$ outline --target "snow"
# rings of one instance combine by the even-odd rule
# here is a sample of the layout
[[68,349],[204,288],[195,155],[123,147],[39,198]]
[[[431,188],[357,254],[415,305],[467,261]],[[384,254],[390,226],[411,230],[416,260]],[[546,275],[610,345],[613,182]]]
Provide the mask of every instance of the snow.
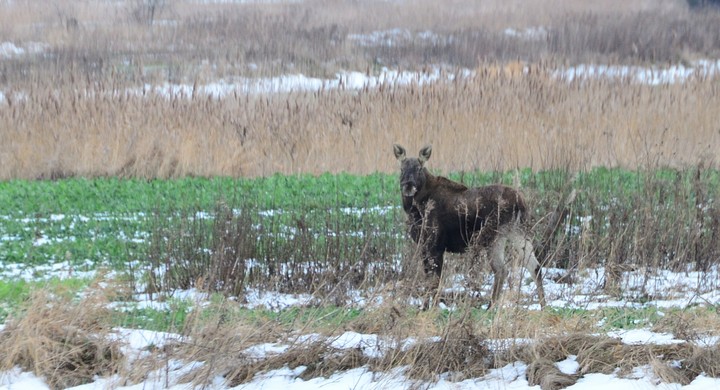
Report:
[[635,345],[652,344],[663,345],[684,343],[686,341],[675,339],[672,334],[664,333],[657,333],[642,329],[633,329],[631,330],[624,330],[607,332],[609,336],[619,338],[626,344]]
[[548,38],[549,32],[543,27],[528,27],[530,28],[520,29],[508,28],[504,30],[504,34],[509,37],[528,40],[533,41],[540,41]]
[[16,368],[10,371],[11,372],[0,373],[0,390],[13,390],[36,389],[49,389],[42,379],[37,377],[31,373],[23,372]]
[[202,4],[254,4],[277,3],[300,3],[304,0],[192,0],[191,2]]
[[[236,95],[275,94],[298,92],[313,92],[337,89],[352,91],[367,88],[376,88],[382,85],[426,85],[439,82],[449,82],[457,79],[473,77],[476,73],[469,69],[458,69],[452,72],[438,65],[421,72],[395,70],[384,68],[377,74],[373,75],[355,71],[346,71],[337,73],[334,78],[327,79],[311,77],[301,74],[290,74],[266,78],[237,77],[229,79],[222,79],[204,84],[192,84],[166,83],[158,85],[146,85],[140,88],[131,88],[117,93],[126,96],[147,96],[152,93],[167,98],[189,98],[196,96],[219,98]],[[675,65],[664,67],[655,66],[651,67],[587,64],[557,69],[550,73],[556,79],[569,82],[596,79],[625,79],[636,83],[654,85],[681,83],[693,78],[703,78],[717,75],[720,68],[720,60],[700,60],[688,65]],[[25,91],[0,91],[0,103],[7,102],[8,98],[25,101],[28,97]],[[15,53],[20,49],[14,46],[9,46],[3,50],[8,53]],[[532,30],[505,34],[540,34]],[[379,38],[356,38],[362,41],[366,39],[375,40]],[[92,95],[93,91],[87,91],[87,95]],[[0,58],[4,53],[0,49]]]
[[[270,390],[277,389],[324,389],[328,390],[365,389],[406,389],[421,388],[442,390],[447,389],[510,390],[539,390],[540,386],[529,386],[525,377],[526,365],[517,362],[498,369],[494,369],[481,378],[468,379],[460,382],[452,382],[442,378],[438,382],[419,384],[404,377],[401,370],[394,370],[389,373],[373,373],[366,366],[336,373],[326,378],[315,378],[305,381],[297,377],[306,369],[302,366],[292,369],[287,367],[258,374],[252,381],[234,388],[247,390],[254,389]],[[720,383],[717,379],[701,375],[687,385],[657,383],[657,379],[647,376],[635,379],[618,377],[613,374],[586,374],[567,390],[605,390],[609,388],[616,390],[680,390],[704,390],[717,389]],[[116,383],[117,378],[101,378],[92,383],[71,388],[77,390],[98,390],[112,388],[121,390],[150,389],[188,389],[193,387],[178,382],[179,377],[198,365],[173,362],[167,368],[151,373],[146,381],[137,384],[123,385]],[[49,389],[41,379],[31,374],[16,369],[0,376],[0,390]],[[227,389],[221,377],[216,377],[205,389]]]
[[277,311],[292,306],[301,306],[310,303],[313,299],[311,295],[305,294],[287,294],[271,291],[262,291],[255,289],[248,289],[245,296],[246,306],[250,308],[254,308],[263,307],[268,309]]
[[678,64],[665,67],[654,66],[650,67],[611,65],[584,64],[557,70],[553,73],[555,77],[567,81],[597,79],[627,79],[636,83],[654,85],[680,83],[695,77],[703,78],[717,75],[720,68],[720,60],[698,60],[689,65]]
[[[482,377],[453,382],[444,375],[436,382],[419,382],[406,378],[402,367],[386,372],[374,372],[367,366],[336,372],[326,378],[321,377],[304,380],[299,377],[307,367],[301,366],[294,368],[285,367],[256,374],[252,381],[233,388],[238,389],[347,389],[359,388],[368,389],[410,389],[420,387],[430,389],[476,389],[489,390],[512,389],[522,390],[529,389],[537,390],[540,386],[529,386],[526,377],[527,364],[517,362],[492,370]],[[629,377],[592,373],[583,375],[570,389],[583,390],[606,389],[682,389],[695,390],[720,388],[720,380],[702,375],[686,386],[662,383],[653,376],[651,367],[637,367]],[[141,383],[125,383],[120,377],[98,378],[93,382],[73,389],[91,390],[111,388],[132,390],[137,389],[185,389],[193,387],[181,382],[183,376],[205,363],[199,362],[185,362],[175,359],[169,359],[165,366],[149,373]],[[161,348],[169,342],[182,341],[184,336],[170,333],[121,328],[116,328],[111,337],[124,343],[121,351],[131,360],[149,356],[151,348]],[[368,357],[378,357],[391,346],[376,335],[348,331],[338,336],[327,338],[317,334],[308,334],[296,338],[295,343],[300,344],[326,340],[330,347],[342,350],[359,349]],[[42,378],[16,368],[0,374],[0,390],[48,389]],[[623,343],[631,344],[654,343],[661,344],[677,342],[672,335],[642,329],[629,331],[609,332],[611,336],[620,338]],[[261,343],[244,350],[247,355],[258,359],[287,351],[290,345],[283,343]],[[578,373],[579,367],[576,356],[570,355],[565,360],[555,363],[561,372],[571,375]],[[229,389],[221,376],[212,379],[204,389]],[[408,339],[402,342],[404,347],[412,346],[416,341]]]
[[[126,93],[131,95],[144,96],[151,92],[167,98],[176,97],[191,97],[197,95],[221,98],[235,94],[268,94],[298,92],[311,92],[336,89],[353,90],[378,87],[382,85],[425,85],[438,82],[473,77],[475,72],[468,69],[460,69],[452,72],[437,66],[422,72],[402,71],[383,68],[376,76],[354,71],[339,72],[334,78],[324,79],[306,76],[302,74],[293,74],[267,78],[252,78],[240,77],[198,85],[165,83],[161,85],[146,85],[140,89],[129,89]],[[680,83],[695,77],[707,77],[717,75],[720,68],[720,61],[701,60],[689,65],[676,65],[665,67],[618,66],[586,64],[558,69],[550,73],[557,79],[567,81],[598,79],[628,79],[637,83],[653,85]],[[521,34],[539,34],[535,29]],[[377,37],[361,39],[377,40]]]
[[167,98],[176,97],[185,97],[189,98],[195,95],[208,96],[219,98],[236,94],[269,94],[299,92],[313,92],[332,89],[357,90],[364,88],[374,88],[384,84],[401,85],[408,85],[412,84],[423,85],[443,80],[451,81],[458,76],[467,76],[472,73],[468,70],[462,70],[457,74],[445,71],[437,67],[425,72],[399,71],[385,68],[378,75],[368,75],[364,73],[354,71],[338,73],[333,79],[324,79],[306,76],[302,74],[293,74],[267,78],[253,78],[239,77],[227,80],[221,80],[201,85],[167,83],[155,86],[147,84],[141,89],[129,89],[126,94],[140,96],[144,96],[151,92]]
[[116,328],[112,338],[116,340],[121,340],[124,344],[123,353],[131,358],[146,356],[150,347],[162,348],[169,341],[176,341],[181,339],[181,336],[171,333],[137,329]]
[[347,37],[348,40],[353,42],[360,46],[369,47],[381,46],[388,47],[395,47],[415,41],[438,44],[449,43],[455,38],[451,37],[442,36],[431,31],[425,31],[414,33],[406,29],[397,28],[393,29],[372,32],[367,34],[349,34]]
[[561,372],[568,375],[573,375],[577,373],[580,367],[580,366],[576,359],[576,355],[569,355],[567,359],[556,363],[556,365]]
[[18,57],[23,56],[29,54],[35,54],[40,53],[46,49],[48,45],[43,43],[35,42],[29,42],[22,46],[18,46],[12,42],[0,42],[0,59]]
[[[38,264],[30,265],[15,263],[4,264],[0,261],[0,279],[6,279],[10,280],[17,279],[28,281],[50,280],[54,278],[61,279],[73,278],[90,279],[96,275],[95,271],[83,271],[82,268],[87,268],[95,266],[89,261],[85,262],[86,267],[71,264],[69,261],[57,261],[57,262],[46,264]],[[33,243],[37,247],[37,240]],[[53,242],[58,242],[58,240],[53,240]]]

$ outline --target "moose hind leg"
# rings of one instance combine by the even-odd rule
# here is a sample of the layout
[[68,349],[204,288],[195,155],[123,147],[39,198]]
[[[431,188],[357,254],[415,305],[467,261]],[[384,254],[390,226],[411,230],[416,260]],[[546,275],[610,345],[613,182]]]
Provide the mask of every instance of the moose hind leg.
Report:
[[546,303],[544,289],[542,281],[542,271],[541,266],[536,257],[531,241],[524,235],[517,234],[513,236],[512,243],[513,249],[522,260],[522,263],[525,268],[529,270],[535,282],[537,290],[538,298],[541,307],[545,307]]
[[493,242],[489,250],[490,264],[492,270],[494,274],[494,279],[491,298],[490,307],[492,307],[498,304],[501,293],[501,291],[508,274],[507,268],[505,262],[505,249],[508,238],[503,235],[499,235]]

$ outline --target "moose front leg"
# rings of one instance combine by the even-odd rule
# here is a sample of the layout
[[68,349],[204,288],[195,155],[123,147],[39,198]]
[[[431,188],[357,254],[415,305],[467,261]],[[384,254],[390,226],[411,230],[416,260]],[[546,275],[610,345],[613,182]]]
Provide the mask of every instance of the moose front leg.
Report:
[[425,298],[423,304],[423,310],[426,310],[430,308],[431,304],[436,304],[439,300],[439,289],[443,263],[444,250],[430,250],[423,252],[423,267],[425,278],[425,289]]
[[425,253],[423,257],[423,261],[424,271],[427,277],[433,274],[439,279],[441,276],[443,264],[444,250],[430,250]]

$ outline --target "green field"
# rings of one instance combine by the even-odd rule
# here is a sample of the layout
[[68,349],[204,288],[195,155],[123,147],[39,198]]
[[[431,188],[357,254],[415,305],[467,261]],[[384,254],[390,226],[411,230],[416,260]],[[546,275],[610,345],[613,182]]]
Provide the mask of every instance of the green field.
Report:
[[[154,289],[195,287],[197,278],[208,280],[207,269],[227,266],[228,262],[245,262],[242,271],[218,280],[210,290],[237,296],[244,287],[273,288],[290,293],[316,293],[319,286],[339,275],[357,274],[345,281],[353,289],[368,281],[385,282],[398,278],[409,247],[404,236],[404,219],[397,188],[397,175],[379,174],[368,175],[274,176],[259,179],[191,178],[175,180],[66,179],[55,181],[7,181],[0,183],[0,273],[10,279],[29,273],[35,280],[63,276],[62,272],[80,274],[102,268],[132,275],[129,279],[158,276],[146,273],[162,268],[163,279]],[[454,173],[449,176],[473,186],[499,182],[520,185],[533,209],[533,233],[547,255],[546,266],[576,269],[580,266],[648,266],[674,270],[692,268],[703,271],[717,264],[719,249],[720,211],[716,203],[720,189],[717,170],[660,170],[648,172],[600,168],[576,175],[561,171],[532,172],[528,170],[503,173]],[[565,208],[561,227],[550,237],[543,236],[549,217],[573,189],[577,197]]]
[[[147,260],[149,249],[159,233],[171,234],[174,229],[202,229],[194,223],[212,224],[216,214],[226,209],[235,217],[243,214],[250,222],[248,228],[260,238],[255,249],[262,251],[265,239],[271,239],[276,243],[299,237],[303,231],[311,231],[321,243],[332,234],[349,236],[364,230],[394,238],[398,243],[402,241],[404,215],[401,210],[396,175],[378,174],[364,176],[346,174],[313,176],[275,176],[255,179],[214,178],[189,178],[174,180],[152,180],[103,178],[91,179],[78,178],[49,181],[12,180],[0,182],[0,258],[4,267],[11,264],[38,265],[67,260],[76,267],[91,268],[101,265],[122,271],[129,262]],[[532,172],[528,170],[503,173],[454,173],[449,176],[470,185],[480,185],[498,182],[520,185],[534,211],[535,234],[539,235],[545,217],[557,206],[563,195],[574,189],[577,195],[564,222],[569,228],[569,246],[583,225],[599,238],[621,225],[627,232],[640,234],[643,227],[661,231],[668,226],[684,227],[673,234],[674,242],[663,241],[664,246],[675,245],[678,250],[684,240],[696,240],[716,234],[717,200],[720,189],[720,177],[715,170],[662,170],[647,172],[599,168],[584,173],[572,174],[561,171]],[[685,261],[680,252],[674,255],[676,261]],[[611,240],[623,237],[602,237]]]

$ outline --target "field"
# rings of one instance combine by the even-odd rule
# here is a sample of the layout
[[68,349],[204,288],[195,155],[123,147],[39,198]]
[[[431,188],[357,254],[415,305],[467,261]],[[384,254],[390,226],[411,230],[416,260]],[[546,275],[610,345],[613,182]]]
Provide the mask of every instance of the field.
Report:
[[[567,0],[454,2],[321,1],[275,2],[156,0],[35,2],[14,0],[0,4],[0,388],[318,388],[592,388],[609,384],[623,388],[712,388],[720,384],[720,159],[720,11],[679,0],[587,3]],[[434,144],[429,170],[473,186],[501,182],[521,189],[531,209],[530,228],[544,271],[549,306],[541,311],[529,273],[513,272],[499,308],[487,309],[492,276],[483,256],[454,255],[447,259],[435,305],[423,311],[423,302],[432,295],[413,244],[407,239],[398,186],[398,167],[390,146],[397,141],[414,154],[424,143]]]

